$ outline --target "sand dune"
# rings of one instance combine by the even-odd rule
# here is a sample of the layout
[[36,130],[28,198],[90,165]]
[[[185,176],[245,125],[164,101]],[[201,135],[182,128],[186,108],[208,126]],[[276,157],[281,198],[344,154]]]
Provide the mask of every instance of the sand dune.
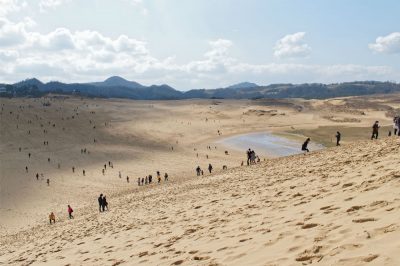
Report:
[[[0,264],[97,265],[139,264],[148,265],[298,265],[318,262],[325,265],[355,265],[369,263],[380,265],[398,265],[399,237],[399,138],[384,138],[391,124],[391,115],[400,109],[400,94],[387,97],[360,97],[325,100],[249,101],[217,101],[213,100],[157,102],[87,99],[1,99],[0,188]],[[222,138],[238,134],[264,131],[301,140],[308,136],[329,147],[333,145],[332,138],[337,129],[343,132],[343,146],[302,155],[267,160],[258,165],[239,167],[245,153],[218,144]],[[137,187],[136,179],[151,174],[155,177],[156,170],[169,173],[169,182]],[[381,120],[381,140],[369,141],[371,123],[377,119]],[[100,193],[106,194],[110,204],[110,211],[98,214],[97,198]],[[214,167],[214,173],[196,177],[194,169],[198,165],[205,169],[210,162]],[[57,223],[50,226],[47,219],[51,211],[55,212]],[[73,206],[75,219],[68,220],[67,204]],[[221,170],[226,164],[229,170]],[[108,168],[102,173],[105,163]]]
[[303,155],[273,159],[259,165],[234,168],[223,173],[133,193],[117,195],[111,199],[110,211],[99,214],[95,204],[77,212],[75,220],[67,220],[65,215],[54,225],[41,225],[24,232],[2,238],[1,261],[5,264],[27,265],[33,263],[53,265],[117,265],[121,264],[168,265],[294,265],[305,263],[318,262],[325,265],[360,265],[370,263],[374,265],[399,265],[400,235],[400,172],[399,161],[400,139],[392,138],[378,141],[365,141]]

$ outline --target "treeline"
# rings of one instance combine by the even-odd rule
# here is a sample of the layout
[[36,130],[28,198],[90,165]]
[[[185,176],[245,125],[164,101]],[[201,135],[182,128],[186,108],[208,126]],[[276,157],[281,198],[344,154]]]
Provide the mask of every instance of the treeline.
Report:
[[0,96],[5,97],[40,97],[48,93],[72,94],[87,97],[112,98],[122,98],[142,100],[168,100],[191,99],[195,98],[204,99],[230,99],[289,98],[322,99],[338,97],[380,94],[400,93],[400,84],[391,82],[365,81],[359,81],[342,83],[326,84],[317,83],[295,84],[274,84],[266,86],[259,86],[254,83],[254,88],[248,85],[252,83],[245,83],[246,87],[234,86],[225,88],[211,89],[202,89],[192,90],[184,92],[176,90],[168,85],[160,85],[144,86],[138,83],[125,80],[119,77],[112,77],[104,82],[88,83],[69,83],[55,82],[43,83],[36,79],[27,80],[11,85],[0,85]]

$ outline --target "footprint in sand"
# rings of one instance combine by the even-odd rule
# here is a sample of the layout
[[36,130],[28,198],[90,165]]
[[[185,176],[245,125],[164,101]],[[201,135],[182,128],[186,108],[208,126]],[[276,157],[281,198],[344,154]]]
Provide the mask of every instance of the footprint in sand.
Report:
[[199,251],[197,250],[193,250],[188,252],[190,254],[195,254]]
[[359,219],[356,219],[352,220],[352,222],[357,223],[361,223],[373,221],[377,221],[376,220],[375,218],[363,218]]
[[203,257],[199,256],[195,256],[194,255],[193,260],[206,260],[210,258],[209,256],[205,256]]
[[301,229],[302,228],[303,229],[307,229],[312,228],[318,226],[318,224],[316,223],[311,223],[307,224],[302,225]]
[[346,212],[353,212],[358,210],[366,206],[352,206],[352,207],[346,210]]
[[370,262],[380,256],[377,254],[369,254],[371,255],[357,257],[341,259],[340,258],[339,263],[352,263],[353,265],[360,264],[362,262]]
[[179,265],[183,263],[185,261],[183,260],[179,260],[174,262],[170,265]]

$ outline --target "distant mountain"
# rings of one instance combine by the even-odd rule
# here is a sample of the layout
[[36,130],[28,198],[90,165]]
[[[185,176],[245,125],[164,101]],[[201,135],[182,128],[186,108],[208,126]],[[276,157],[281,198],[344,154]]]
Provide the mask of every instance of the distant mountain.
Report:
[[32,79],[27,79],[14,84],[13,85],[17,87],[30,86],[37,86],[39,88],[43,86],[44,84],[39,80],[35,78],[30,78]]
[[235,84],[228,87],[226,88],[233,89],[242,89],[255,88],[260,86],[254,83],[248,82],[243,82],[241,83]]
[[167,85],[157,85],[145,86],[133,81],[129,81],[117,76],[113,76],[101,82],[83,83],[64,83],[55,81],[44,83],[35,78],[26,80],[13,84],[5,84],[7,90],[0,95],[6,97],[19,96],[32,96],[37,97],[51,92],[53,93],[74,94],[89,97],[114,98],[122,98],[144,100],[172,100],[197,98],[202,99],[229,99],[284,98],[323,99],[337,97],[379,94],[400,93],[400,84],[391,82],[363,81],[329,84],[312,83],[298,84],[273,84],[266,86],[261,86],[249,82],[245,82],[233,85],[226,88],[210,89],[197,89],[184,92],[179,91]]
[[90,83],[89,84],[97,86],[101,86],[118,87],[137,88],[144,88],[145,86],[133,81],[129,81],[121,77],[117,76],[113,76],[107,79],[102,82],[98,82]]

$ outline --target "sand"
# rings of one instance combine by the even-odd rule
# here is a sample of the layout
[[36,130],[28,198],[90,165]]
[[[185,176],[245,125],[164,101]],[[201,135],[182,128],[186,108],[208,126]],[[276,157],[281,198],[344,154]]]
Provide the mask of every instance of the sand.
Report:
[[[274,105],[251,101],[184,101],[156,102],[86,99],[72,99],[52,101],[49,107],[40,106],[44,100],[24,99],[1,100],[4,109],[1,114],[1,235],[0,264],[95,265],[141,264],[148,265],[211,264],[234,265],[293,265],[318,261],[323,264],[357,265],[369,262],[378,265],[398,265],[399,237],[399,139],[394,137],[376,141],[368,140],[371,123],[379,118],[382,124],[389,126],[391,118],[382,105],[398,108],[399,95],[384,98],[349,99],[353,101],[370,101],[368,107],[351,107],[365,113],[337,111],[336,116],[354,117],[358,122],[335,122],[324,117],[333,110],[326,110],[326,101],[294,100]],[[254,166],[238,167],[245,158],[243,153],[229,150],[229,155],[225,155],[226,147],[215,147],[215,142],[226,136],[264,130],[286,135],[294,130],[303,131],[336,126],[364,128],[366,141],[353,143],[351,135],[344,137],[343,146],[291,157],[271,159]],[[137,186],[136,179],[152,173],[154,177],[157,170],[169,173],[170,181],[141,187]],[[98,214],[97,198],[100,193],[106,194],[110,205],[110,211]],[[195,178],[195,166],[200,165],[204,170],[211,162],[216,172]],[[47,217],[51,210],[56,213],[56,225],[48,225]],[[66,204],[73,206],[75,219],[67,220]],[[109,160],[114,166],[102,175],[101,170]],[[250,110],[276,110],[274,115],[256,112]],[[345,98],[331,102],[337,105],[349,100]],[[81,154],[81,148],[86,148],[91,154]],[[44,174],[36,181],[36,172]],[[222,165],[228,165],[228,170],[222,171]],[[130,183],[126,182],[125,176],[130,175]],[[86,169],[86,176],[82,176],[82,169]],[[71,169],[72,165],[76,167],[75,174]],[[49,141],[49,145],[43,145],[43,141]],[[123,178],[117,177],[120,170]],[[50,178],[50,187],[45,181]]]

